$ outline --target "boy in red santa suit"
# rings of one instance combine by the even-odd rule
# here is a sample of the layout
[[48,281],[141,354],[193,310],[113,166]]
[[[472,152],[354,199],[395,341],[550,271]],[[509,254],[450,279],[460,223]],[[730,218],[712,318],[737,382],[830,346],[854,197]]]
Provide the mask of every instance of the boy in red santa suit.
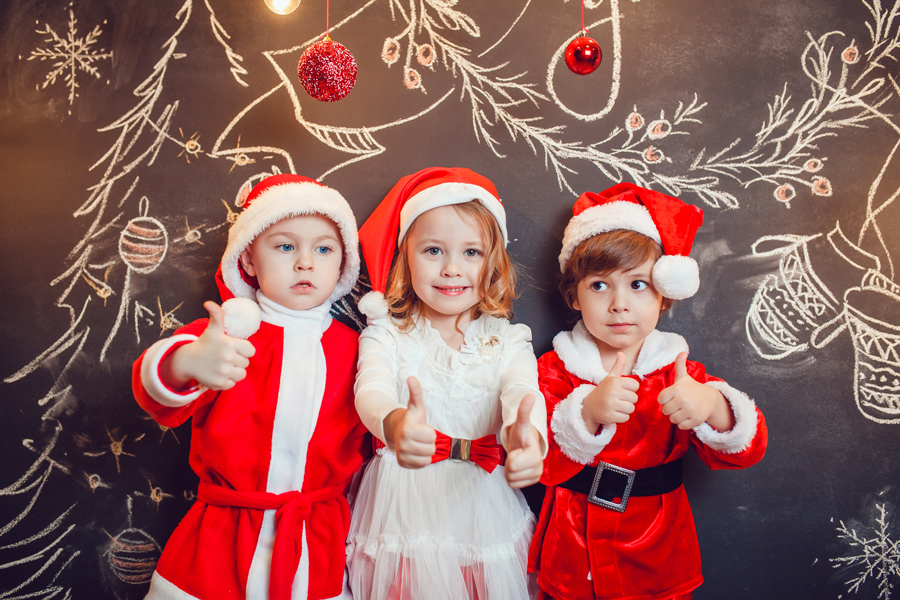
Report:
[[203,304],[211,317],[193,322],[152,346],[134,363],[133,388],[137,402],[161,424],[173,428],[192,418],[191,466],[199,477],[198,499],[167,542],[153,576],[148,599],[317,599],[349,596],[345,574],[345,542],[351,516],[344,492],[372,446],[354,408],[352,388],[355,378],[359,334],[330,317],[330,305],[350,291],[357,280],[360,263],[356,222],[349,205],[337,191],[301,176],[287,174],[268,177],[254,187],[229,232],[228,242],[216,278],[225,305]]
[[624,182],[599,194],[585,193],[577,201],[562,241],[560,289],[568,305],[582,315],[574,330],[559,333],[553,340],[554,350],[538,359],[540,386],[547,403],[550,445],[541,480],[547,489],[529,559],[529,570],[537,573],[543,597],[572,600],[605,599],[653,600],[686,599],[702,582],[700,555],[693,518],[682,483],[681,458],[691,446],[712,469],[735,469],[749,467],[762,459],[768,439],[764,417],[748,396],[709,374],[700,363],[688,360],[688,345],[681,336],[656,330],[658,318],[674,301],[692,296],[699,287],[699,266],[688,257],[703,211],[666,195]]

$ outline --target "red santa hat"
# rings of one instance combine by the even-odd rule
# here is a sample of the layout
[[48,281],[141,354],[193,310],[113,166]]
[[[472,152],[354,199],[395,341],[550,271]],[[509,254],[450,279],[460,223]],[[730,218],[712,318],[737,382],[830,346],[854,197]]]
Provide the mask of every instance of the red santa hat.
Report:
[[[243,209],[229,230],[228,241],[216,278],[226,313],[226,332],[237,337],[246,337],[247,330],[251,335],[258,327],[258,310],[256,318],[251,314],[253,306],[246,302],[236,302],[230,298],[255,301],[258,285],[255,278],[246,274],[240,264],[240,256],[259,234],[275,223],[286,218],[315,214],[325,216],[335,223],[341,235],[343,246],[343,259],[342,272],[328,301],[335,301],[351,291],[359,275],[360,261],[356,221],[350,206],[340,193],[309,178],[292,174],[279,174],[265,178],[253,188],[243,201]],[[233,327],[229,331],[229,321]]]
[[432,209],[476,200],[486,207],[496,219],[503,236],[504,244],[508,244],[505,211],[495,186],[489,179],[467,168],[454,168],[432,167],[402,178],[390,191],[359,230],[359,237],[373,291],[362,298],[358,308],[369,317],[386,316],[387,308],[383,298],[394,253],[415,219],[425,212]]
[[664,254],[654,265],[651,275],[653,285],[662,296],[677,300],[688,298],[694,295],[699,288],[699,266],[689,255],[696,233],[703,221],[703,211],[676,198],[629,183],[621,183],[600,193],[587,192],[581,195],[573,207],[573,216],[565,230],[562,250],[559,256],[560,270],[564,271],[568,261],[577,246],[584,241],[600,233],[620,229],[635,231],[653,239],[662,247]]

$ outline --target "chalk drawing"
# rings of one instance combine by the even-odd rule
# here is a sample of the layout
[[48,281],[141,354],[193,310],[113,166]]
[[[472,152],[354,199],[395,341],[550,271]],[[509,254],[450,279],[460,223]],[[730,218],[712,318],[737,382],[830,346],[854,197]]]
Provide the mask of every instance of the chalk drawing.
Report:
[[48,24],[35,31],[39,34],[48,36],[44,40],[50,47],[33,49],[26,60],[52,61],[51,67],[39,89],[44,89],[55,83],[58,77],[62,76],[64,84],[69,89],[68,100],[70,107],[79,95],[76,90],[80,87],[77,82],[77,73],[82,72],[99,79],[101,75],[95,64],[101,60],[112,60],[113,52],[105,52],[101,49],[92,49],[102,32],[98,24],[86,35],[78,38],[77,21],[70,2],[69,11],[68,32],[62,37]]
[[844,581],[847,592],[881,600],[890,600],[895,582],[900,584],[900,541],[892,538],[894,529],[888,519],[890,513],[883,502],[875,505],[877,514],[874,518],[874,525],[863,525],[858,532],[857,527],[847,526],[842,519],[836,529],[839,539],[845,544],[847,549],[844,556],[829,559],[835,569],[847,574],[851,578]]

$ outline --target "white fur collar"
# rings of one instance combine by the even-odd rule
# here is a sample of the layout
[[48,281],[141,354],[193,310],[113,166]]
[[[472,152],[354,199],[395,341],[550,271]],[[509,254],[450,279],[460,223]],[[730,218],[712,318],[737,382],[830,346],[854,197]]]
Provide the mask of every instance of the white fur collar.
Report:
[[[599,351],[581,319],[572,331],[562,331],[554,337],[553,346],[558,355],[563,361],[567,370],[581,379],[597,385],[609,374],[603,369]],[[632,371],[632,373],[642,378],[651,373],[674,362],[679,353],[689,351],[687,343],[681,335],[654,330],[644,341]]]

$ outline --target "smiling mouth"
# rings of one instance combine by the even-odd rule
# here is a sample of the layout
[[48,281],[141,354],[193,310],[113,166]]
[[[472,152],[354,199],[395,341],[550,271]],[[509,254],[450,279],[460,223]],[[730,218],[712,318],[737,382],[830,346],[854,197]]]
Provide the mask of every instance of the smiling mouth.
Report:
[[470,289],[469,286],[443,287],[441,286],[434,286],[434,289],[443,294],[453,296],[459,295]]

